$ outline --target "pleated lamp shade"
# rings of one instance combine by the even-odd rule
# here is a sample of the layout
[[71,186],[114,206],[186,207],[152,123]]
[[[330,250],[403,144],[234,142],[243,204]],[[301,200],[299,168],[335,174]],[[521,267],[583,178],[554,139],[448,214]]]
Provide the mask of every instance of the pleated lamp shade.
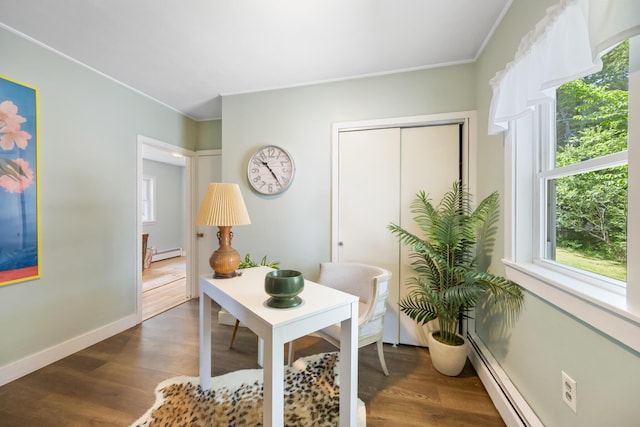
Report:
[[245,225],[251,223],[240,189],[238,184],[230,183],[210,183],[202,203],[197,214],[195,223],[199,225],[220,226],[228,226]]

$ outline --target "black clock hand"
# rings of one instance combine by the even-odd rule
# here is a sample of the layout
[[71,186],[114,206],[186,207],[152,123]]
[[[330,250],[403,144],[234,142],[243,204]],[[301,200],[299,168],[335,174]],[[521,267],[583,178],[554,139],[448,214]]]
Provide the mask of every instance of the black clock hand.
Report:
[[261,160],[261,162],[264,166],[268,167],[267,168],[270,172],[278,184],[279,185],[281,186],[281,184],[279,180],[276,175],[270,167],[267,162]]

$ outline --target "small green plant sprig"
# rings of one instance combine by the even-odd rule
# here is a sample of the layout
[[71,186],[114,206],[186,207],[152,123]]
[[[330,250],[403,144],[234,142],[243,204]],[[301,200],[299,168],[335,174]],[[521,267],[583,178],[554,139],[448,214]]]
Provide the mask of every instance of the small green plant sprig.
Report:
[[266,266],[277,270],[279,267],[280,261],[267,261],[267,256],[264,256],[261,260],[259,264],[253,259],[249,253],[247,253],[244,259],[243,259],[237,269],[242,269],[255,267],[262,266]]

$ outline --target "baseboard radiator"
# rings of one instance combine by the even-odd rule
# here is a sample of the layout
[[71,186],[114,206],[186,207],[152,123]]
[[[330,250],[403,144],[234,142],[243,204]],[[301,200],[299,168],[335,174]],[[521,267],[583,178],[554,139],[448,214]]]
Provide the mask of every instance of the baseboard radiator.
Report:
[[469,358],[489,395],[505,423],[509,427],[545,427],[539,419],[535,413],[522,396],[501,367],[481,341],[475,334],[468,333],[467,338],[469,338],[470,347]]
[[171,248],[173,249],[169,249],[160,251],[155,251],[152,255],[152,262],[163,260],[176,257],[182,256],[182,248]]

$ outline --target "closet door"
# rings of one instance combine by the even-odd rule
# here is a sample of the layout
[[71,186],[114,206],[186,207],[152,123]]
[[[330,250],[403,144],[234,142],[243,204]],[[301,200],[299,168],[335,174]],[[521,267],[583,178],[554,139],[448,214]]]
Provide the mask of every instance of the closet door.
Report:
[[[421,232],[413,219],[415,215],[411,211],[410,205],[415,200],[417,192],[424,190],[428,195],[434,205],[438,204],[445,192],[451,188],[454,181],[460,179],[460,166],[461,162],[459,129],[460,124],[410,128],[402,129],[401,138],[400,179],[401,183],[400,198],[400,223],[402,227],[421,237]],[[399,343],[422,346],[428,346],[426,328],[419,326],[407,316],[401,313],[400,318],[400,334]],[[410,248],[401,244],[399,299],[405,297],[408,291],[406,284],[407,279],[416,275],[410,264]]]
[[338,216],[338,254],[337,258],[339,262],[358,262],[375,265],[390,270],[392,275],[384,325],[384,342],[398,343],[399,317],[398,301],[399,277],[399,246],[396,239],[387,228],[390,222],[398,223],[400,219],[399,213],[400,193],[400,129],[383,129],[341,132],[339,141]]
[[436,203],[460,175],[460,154],[459,125],[449,125],[407,128],[394,128],[341,132],[338,145],[337,218],[338,256],[333,258],[341,262],[361,262],[380,266],[392,272],[383,336],[384,342],[427,346],[425,329],[400,312],[398,303],[407,293],[406,280],[415,274],[410,266],[409,249],[399,244],[398,240],[386,227],[391,223],[395,223],[419,235],[410,206],[419,190],[425,190]]

